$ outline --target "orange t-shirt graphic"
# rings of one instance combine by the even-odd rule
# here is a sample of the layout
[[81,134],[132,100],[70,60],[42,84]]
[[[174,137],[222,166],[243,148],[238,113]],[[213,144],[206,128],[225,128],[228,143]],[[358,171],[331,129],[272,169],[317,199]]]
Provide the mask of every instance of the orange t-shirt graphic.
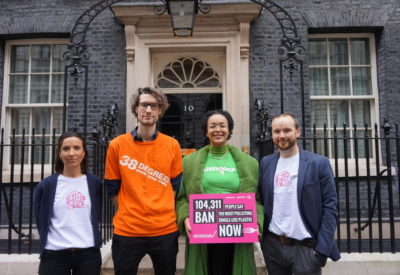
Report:
[[178,230],[176,221],[174,196],[170,178],[176,178],[182,171],[182,162],[181,151],[178,142],[174,139],[159,132],[155,140],[148,142],[134,141],[131,133],[124,134],[111,141],[107,152],[105,178],[107,180],[120,180],[121,183],[118,195],[118,210],[114,217],[114,233],[123,236],[156,236],[168,234]]

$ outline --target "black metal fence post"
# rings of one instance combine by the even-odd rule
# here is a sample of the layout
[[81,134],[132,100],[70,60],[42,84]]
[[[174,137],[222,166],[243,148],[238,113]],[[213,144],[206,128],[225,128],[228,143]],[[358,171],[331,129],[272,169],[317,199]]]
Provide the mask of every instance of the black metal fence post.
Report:
[[35,146],[36,139],[35,134],[35,130],[33,127],[32,131],[31,142],[31,147],[30,145],[31,150],[30,163],[30,177],[29,188],[30,192],[29,201],[30,208],[29,209],[29,227],[28,240],[29,244],[28,253],[31,254],[32,250],[32,241],[33,221],[33,204],[34,182],[34,166]]
[[392,168],[391,151],[390,132],[391,128],[392,128],[388,120],[388,118],[385,118],[383,127],[384,131],[384,135],[386,151],[386,162],[388,178],[388,183],[387,181],[388,189],[389,210],[390,230],[390,236],[391,250],[394,254],[395,250],[396,243],[395,245],[395,235],[394,220],[393,201],[392,178]]
[[[18,184],[19,186],[19,201],[18,205],[19,211],[19,216],[18,221],[19,219],[18,227],[18,231],[22,233],[22,214],[23,208],[22,204],[23,200],[23,187],[24,177],[23,179],[24,171],[24,162],[25,142],[25,129],[23,129],[22,132],[22,137],[20,151],[20,180]],[[22,237],[20,233],[18,236],[18,254],[20,254],[21,253]]]
[[351,243],[351,229],[350,224],[351,226],[350,219],[350,201],[349,184],[349,180],[348,159],[348,148],[347,144],[348,144],[349,137],[347,132],[346,123],[344,123],[343,126],[343,152],[344,166],[344,170],[345,176],[344,174],[345,194],[345,202],[346,222],[347,244],[347,252],[350,253],[352,244]]
[[[339,175],[339,166],[338,162],[339,158],[338,151],[338,140],[336,124],[334,124],[333,133],[333,153],[335,165],[335,184],[337,195],[338,205],[338,209],[340,210],[340,202],[341,198],[339,190],[339,179],[338,181]],[[338,210],[337,233],[336,231],[337,239],[337,244],[340,251],[342,246],[341,243],[341,222],[340,224],[341,211],[339,211]]]
[[397,166],[397,172],[398,190],[398,195],[399,213],[400,211],[400,177],[399,173],[400,163],[400,138],[399,127],[398,123],[395,123],[395,140],[396,148]]
[[[366,164],[367,186],[367,203],[368,217],[368,221],[367,225],[369,225],[368,227],[369,241],[369,252],[373,253],[373,241],[372,243],[373,238],[372,217],[370,214],[372,210],[371,205],[371,195],[372,191],[371,186],[371,181],[370,174],[371,176],[370,165],[370,147],[369,149],[370,136],[368,130],[368,126],[366,123],[365,125],[364,140],[366,156]],[[362,227],[362,230],[366,228]]]
[[[15,129],[12,130],[11,145],[11,167],[10,171],[11,171],[10,175],[9,190],[9,195],[8,206],[9,204],[8,211],[8,217],[11,222],[13,219],[13,208],[14,188],[14,173],[15,153],[16,146],[15,135]],[[9,237],[8,244],[8,254],[11,254],[11,250],[12,242],[11,244],[12,236],[12,229],[13,225],[10,221],[8,227],[8,239]]]
[[357,129],[357,125],[355,123],[353,126],[353,132],[354,140],[353,138],[354,146],[354,153],[355,165],[356,187],[356,191],[357,219],[357,223],[358,243],[358,252],[362,252],[362,239],[361,232],[362,234],[361,227],[361,214],[360,193],[359,162],[359,153]]

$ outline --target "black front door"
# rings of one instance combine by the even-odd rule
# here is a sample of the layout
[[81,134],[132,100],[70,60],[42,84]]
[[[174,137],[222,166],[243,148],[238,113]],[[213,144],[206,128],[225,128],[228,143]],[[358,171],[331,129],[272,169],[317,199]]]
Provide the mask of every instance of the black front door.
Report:
[[170,106],[161,120],[159,127],[161,132],[175,138],[179,141],[181,148],[193,148],[198,149],[206,145],[201,123],[203,115],[208,111],[222,108],[222,94],[211,94],[203,93],[201,94],[167,94],[168,99]]

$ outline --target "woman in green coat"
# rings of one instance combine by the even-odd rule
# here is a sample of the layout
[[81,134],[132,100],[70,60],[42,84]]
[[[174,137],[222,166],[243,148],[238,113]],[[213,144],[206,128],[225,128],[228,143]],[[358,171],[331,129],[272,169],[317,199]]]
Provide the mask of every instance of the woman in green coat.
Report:
[[[189,220],[189,194],[243,193],[257,193],[258,183],[258,163],[255,159],[236,148],[227,144],[227,140],[231,137],[234,124],[232,117],[228,112],[220,110],[206,112],[203,127],[204,133],[210,144],[204,147],[198,151],[187,156],[183,160],[183,178],[179,194],[178,194],[176,207],[178,224],[181,234],[187,236],[191,230]],[[189,244],[187,239],[185,255],[185,275],[247,275],[256,274],[256,267],[254,257],[253,243],[223,244]],[[263,209],[257,197],[257,210],[258,226],[261,234],[263,222]]]

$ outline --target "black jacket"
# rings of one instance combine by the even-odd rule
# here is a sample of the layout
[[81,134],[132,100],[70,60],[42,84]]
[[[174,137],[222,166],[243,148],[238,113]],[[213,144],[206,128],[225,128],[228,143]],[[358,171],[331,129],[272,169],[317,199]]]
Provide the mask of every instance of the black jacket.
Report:
[[[37,227],[40,237],[40,257],[43,254],[47,240],[51,218],[53,211],[54,201],[56,190],[58,174],[54,174],[42,180],[36,187],[34,197],[34,207]],[[91,201],[91,221],[93,229],[94,242],[96,249],[101,246],[102,242],[99,229],[99,225],[101,218],[102,185],[100,179],[93,174],[87,173],[87,177],[88,189]]]

